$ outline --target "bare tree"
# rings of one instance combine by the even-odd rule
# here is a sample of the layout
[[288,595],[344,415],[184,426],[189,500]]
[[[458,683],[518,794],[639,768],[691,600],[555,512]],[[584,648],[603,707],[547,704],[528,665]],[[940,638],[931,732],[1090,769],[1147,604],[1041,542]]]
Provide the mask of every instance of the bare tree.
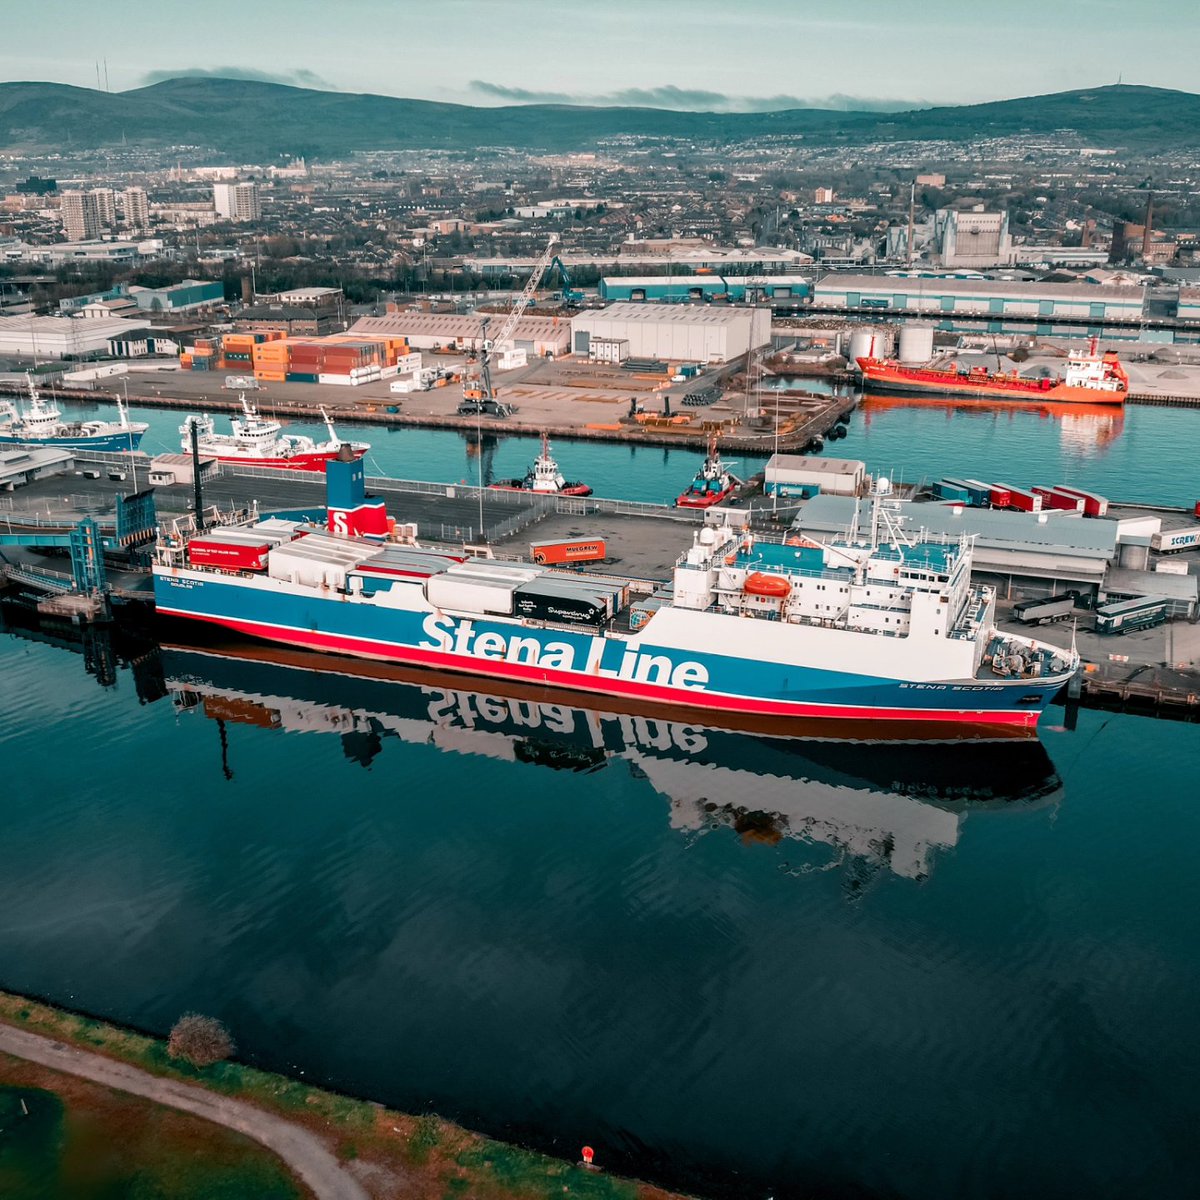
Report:
[[235,1045],[229,1032],[219,1020],[196,1013],[187,1013],[180,1017],[171,1030],[167,1044],[168,1054],[173,1058],[182,1059],[198,1067],[205,1067],[228,1058],[234,1053]]

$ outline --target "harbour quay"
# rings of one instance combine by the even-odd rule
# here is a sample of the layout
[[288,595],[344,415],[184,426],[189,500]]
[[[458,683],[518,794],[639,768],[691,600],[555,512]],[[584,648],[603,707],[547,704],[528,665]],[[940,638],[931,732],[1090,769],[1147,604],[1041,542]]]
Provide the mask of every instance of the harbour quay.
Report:
[[[1072,602],[1059,620],[1032,628],[1035,638],[1065,649],[1074,638],[1085,663],[1079,686],[1084,702],[1127,705],[1200,718],[1200,625],[1197,620],[1200,548],[1160,555],[1151,547],[1155,535],[1195,526],[1194,517],[1180,509],[1111,505],[1105,518],[1086,518],[1062,512],[1024,513],[907,501],[903,511],[910,527],[946,537],[969,536],[975,545],[975,578],[996,588],[998,626],[1011,633],[1031,633],[1021,608],[1031,600],[1068,594]],[[375,477],[367,480],[371,493],[383,496],[396,520],[416,525],[419,539],[484,547],[501,558],[528,558],[531,542],[603,537],[607,561],[589,565],[589,571],[645,580],[648,591],[669,574],[703,518],[703,512],[617,499],[524,494],[468,485]],[[324,479],[318,474],[225,464],[203,483],[203,502],[226,511],[247,510],[324,520]],[[71,477],[67,496],[62,478],[36,481],[8,500],[9,512],[0,511],[0,538],[30,522],[56,520],[60,531],[88,515],[104,523],[130,484],[102,477]],[[764,533],[821,539],[844,531],[868,512],[854,495],[817,494],[801,500],[763,494],[761,475],[738,493],[732,503],[750,510],[751,527]],[[1096,631],[1096,609],[1112,602],[1162,594],[1171,600],[1165,619],[1114,637]],[[188,513],[194,504],[194,490],[185,482],[155,488],[160,520]],[[138,581],[122,578],[124,596],[138,597]],[[841,460],[811,459],[829,467]]]

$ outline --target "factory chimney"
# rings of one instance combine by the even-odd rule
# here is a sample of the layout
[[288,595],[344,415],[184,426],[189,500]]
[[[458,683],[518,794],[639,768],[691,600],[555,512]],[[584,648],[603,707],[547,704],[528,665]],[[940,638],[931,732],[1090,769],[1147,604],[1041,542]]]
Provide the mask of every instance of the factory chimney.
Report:
[[1148,261],[1151,249],[1153,220],[1153,190],[1148,190],[1141,255],[1143,261]]

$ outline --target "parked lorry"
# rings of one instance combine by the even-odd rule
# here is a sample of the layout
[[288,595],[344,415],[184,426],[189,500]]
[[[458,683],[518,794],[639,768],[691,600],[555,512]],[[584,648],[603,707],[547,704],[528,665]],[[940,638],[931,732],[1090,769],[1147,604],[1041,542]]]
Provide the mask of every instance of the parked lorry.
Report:
[[1166,622],[1169,602],[1165,597],[1149,596],[1117,601],[1096,609],[1096,633],[1107,635],[1121,635],[1141,629],[1147,629]]
[[1021,602],[1014,606],[1013,613],[1015,619],[1026,624],[1044,624],[1069,618],[1074,611],[1077,600],[1077,593],[1070,592]]
[[1200,548],[1200,526],[1189,527],[1162,531],[1151,535],[1150,541],[1151,547],[1154,551],[1162,553],[1173,553],[1191,549]]

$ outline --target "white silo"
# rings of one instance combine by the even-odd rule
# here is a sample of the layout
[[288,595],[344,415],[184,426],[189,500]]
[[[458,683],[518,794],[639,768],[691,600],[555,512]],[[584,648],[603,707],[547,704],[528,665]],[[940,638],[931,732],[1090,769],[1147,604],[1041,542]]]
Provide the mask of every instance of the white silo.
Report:
[[882,338],[875,330],[869,327],[858,327],[853,330],[850,337],[848,359],[850,367],[856,367],[859,358],[878,357],[883,357],[885,352],[882,345]]
[[933,358],[934,330],[931,325],[906,323],[900,328],[898,358],[902,364],[921,364],[929,362]]

